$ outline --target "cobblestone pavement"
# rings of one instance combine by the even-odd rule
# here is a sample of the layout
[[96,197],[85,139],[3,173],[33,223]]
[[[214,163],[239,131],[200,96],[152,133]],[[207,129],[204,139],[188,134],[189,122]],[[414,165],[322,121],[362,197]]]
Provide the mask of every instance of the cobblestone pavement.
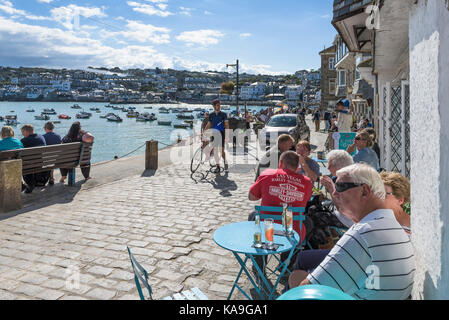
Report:
[[[254,180],[254,170],[252,165],[240,164],[232,166],[229,174],[209,175],[206,181],[196,182],[190,178],[189,167],[185,163],[162,168],[153,175],[147,174],[132,177],[86,190],[82,190],[65,201],[50,201],[34,210],[26,209],[11,217],[0,217],[0,300],[25,299],[138,299],[126,245],[130,246],[137,259],[148,270],[155,300],[197,286],[211,299],[226,299],[239,269],[239,265],[231,253],[217,246],[212,239],[214,231],[221,226],[233,222],[245,221],[256,203],[251,203],[247,198],[248,191]],[[244,275],[239,283],[246,289],[250,288],[249,282]],[[243,295],[236,290],[232,299],[242,299]]]

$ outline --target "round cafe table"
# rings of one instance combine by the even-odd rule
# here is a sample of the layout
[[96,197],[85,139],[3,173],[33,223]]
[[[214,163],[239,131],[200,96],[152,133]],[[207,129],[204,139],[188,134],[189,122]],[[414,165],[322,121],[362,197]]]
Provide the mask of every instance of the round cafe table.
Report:
[[[255,222],[239,222],[226,225],[215,231],[213,238],[216,244],[221,247],[232,252],[241,267],[240,271],[237,276],[228,298],[229,301],[236,287],[251,301],[251,297],[237,284],[243,272],[246,274],[259,296],[263,299],[271,300],[275,298],[276,290],[280,280],[287,270],[294,251],[300,241],[298,233],[294,231],[291,237],[274,235],[274,244],[279,245],[278,250],[267,250],[252,247],[254,239],[255,226]],[[279,265],[273,272],[277,277],[274,285],[271,285],[267,278],[254,259],[255,256],[268,256],[272,255],[279,261]],[[260,285],[258,285],[246,266],[247,260],[251,260],[262,282]],[[275,255],[288,252],[288,257],[284,262]],[[281,224],[273,223],[275,232],[284,230]],[[264,231],[264,223],[261,221],[262,235],[262,243],[266,242]],[[262,287],[262,283],[268,288],[267,294]]]

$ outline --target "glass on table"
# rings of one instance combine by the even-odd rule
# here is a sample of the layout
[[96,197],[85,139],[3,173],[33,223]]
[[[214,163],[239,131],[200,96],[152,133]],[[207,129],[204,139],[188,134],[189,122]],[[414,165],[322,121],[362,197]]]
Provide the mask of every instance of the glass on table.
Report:
[[290,210],[288,210],[286,216],[286,229],[287,233],[289,236],[293,234],[293,212]]
[[274,240],[273,241],[274,235],[274,228],[273,219],[267,219],[264,221],[265,229],[265,236],[268,248],[273,248]]

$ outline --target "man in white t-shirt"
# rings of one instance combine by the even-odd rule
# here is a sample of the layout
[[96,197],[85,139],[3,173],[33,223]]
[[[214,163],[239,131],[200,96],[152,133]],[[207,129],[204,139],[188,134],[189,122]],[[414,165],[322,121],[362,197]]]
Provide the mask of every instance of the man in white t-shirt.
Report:
[[334,194],[346,215],[353,220],[354,224],[337,243],[328,255],[317,265],[308,272],[304,270],[295,270],[289,278],[289,287],[293,288],[299,285],[318,284],[336,288],[358,299],[395,300],[405,299],[409,297],[412,289],[415,266],[413,249],[409,238],[395,218],[393,211],[386,208],[384,203],[385,197],[385,189],[378,173],[371,166],[364,164],[354,164],[338,171]]

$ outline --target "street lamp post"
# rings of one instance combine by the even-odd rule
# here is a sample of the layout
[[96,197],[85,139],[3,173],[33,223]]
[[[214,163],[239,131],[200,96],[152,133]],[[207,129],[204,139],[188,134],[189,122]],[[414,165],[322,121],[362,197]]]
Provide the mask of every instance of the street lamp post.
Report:
[[237,116],[239,115],[239,60],[237,59],[235,64],[227,64],[226,67],[236,67],[237,75],[236,93],[236,100],[237,108],[236,106]]

